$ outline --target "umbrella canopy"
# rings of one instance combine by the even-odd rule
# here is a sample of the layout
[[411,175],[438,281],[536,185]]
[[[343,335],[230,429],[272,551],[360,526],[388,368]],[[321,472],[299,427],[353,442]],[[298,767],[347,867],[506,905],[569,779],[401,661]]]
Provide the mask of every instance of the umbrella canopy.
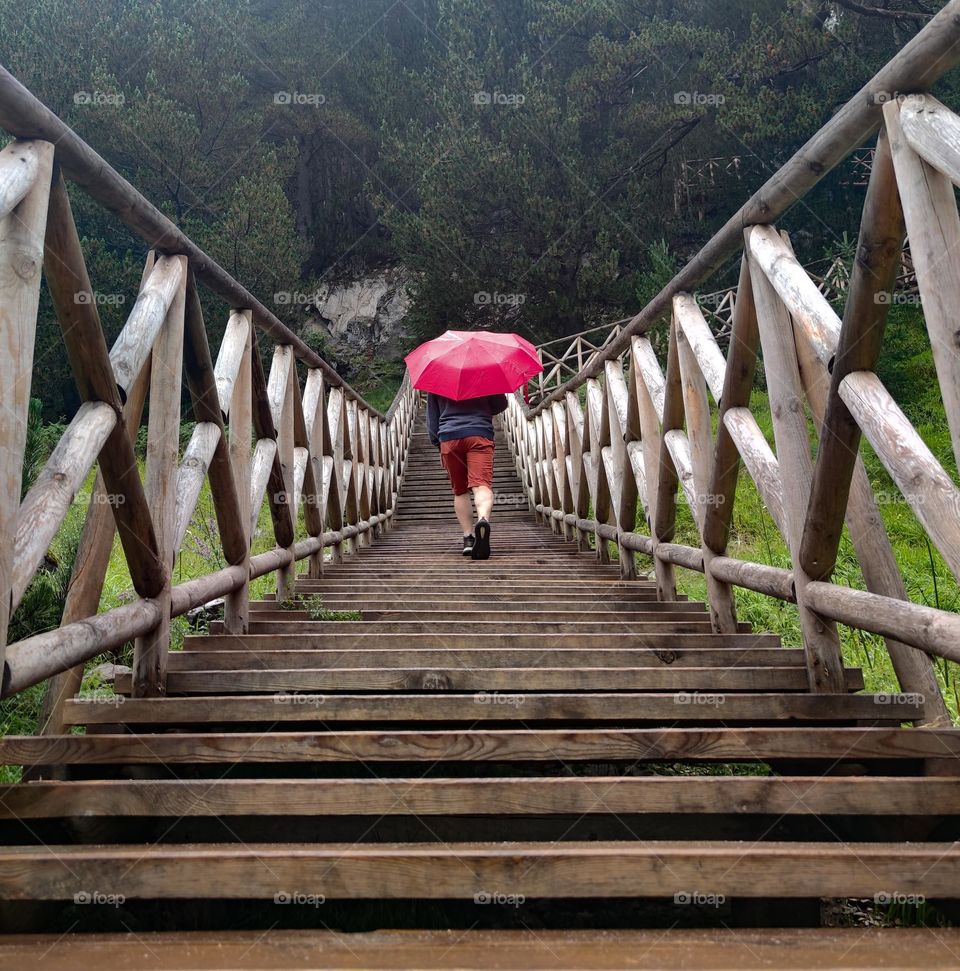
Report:
[[462,400],[494,394],[513,392],[543,369],[536,348],[519,335],[484,332],[448,331],[439,337],[421,345],[405,357],[414,388],[435,393],[454,400]]

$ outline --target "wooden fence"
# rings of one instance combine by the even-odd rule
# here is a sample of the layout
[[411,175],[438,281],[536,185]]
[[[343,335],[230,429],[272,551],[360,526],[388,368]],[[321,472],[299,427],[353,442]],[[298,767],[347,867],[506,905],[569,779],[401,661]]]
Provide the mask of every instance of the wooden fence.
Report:
[[[51,677],[46,728],[60,730],[59,705],[78,688],[85,660],[134,640],[133,693],[141,697],[164,693],[170,619],[223,596],[227,632],[246,631],[250,580],[276,571],[279,601],[289,596],[297,562],[308,558],[311,577],[322,574],[325,547],[336,557],[368,543],[390,524],[411,437],[416,395],[406,378],[388,414],[372,409],[322,360],[167,220],[6,72],[0,71],[0,124],[10,132],[38,136],[16,139],[0,152],[0,470],[0,640],[4,697]],[[114,346],[108,350],[68,198],[65,177],[70,177],[153,246],[146,260],[138,298]],[[21,499],[21,480],[41,276],[46,278],[82,403],[30,491]],[[60,628],[7,645],[8,623],[78,493],[96,462],[99,466]],[[171,573],[206,479],[209,483],[226,567],[174,586]],[[97,611],[116,530],[138,600],[103,613]],[[205,284],[225,301],[226,331],[215,362],[208,346],[198,289]],[[270,510],[276,548],[253,556],[251,543],[265,498]],[[196,425],[181,457],[179,449],[182,381],[185,377]],[[133,444],[149,401],[145,472],[142,480]],[[254,336],[257,325],[275,341],[267,372]]]
[[[736,631],[735,586],[797,604],[811,691],[844,691],[838,623],[884,636],[902,690],[922,696],[928,723],[948,719],[930,656],[960,661],[960,616],[909,601],[858,447],[865,436],[954,576],[960,578],[960,492],[874,372],[907,233],[955,456],[960,460],[960,378],[956,318],[960,297],[960,228],[954,186],[960,184],[960,118],[931,96],[921,94],[885,103],[843,319],[838,318],[815,279],[798,263],[787,237],[763,219],[746,225],[729,350],[725,357],[696,297],[676,281],[659,299],[670,312],[669,349],[664,371],[642,326],[643,312],[621,336],[592,358],[575,378],[534,410],[512,398],[507,433],[532,506],[545,521],[584,547],[592,536],[600,559],[609,559],[608,543],[618,544],[622,576],[635,576],[635,552],[652,557],[660,598],[674,599],[676,567],[704,573],[714,630]],[[730,557],[728,546],[741,461],[790,551],[791,570]],[[866,591],[831,582],[845,523],[859,560]],[[765,373],[776,448],[772,450],[749,407],[760,353]],[[701,543],[695,547],[674,543],[680,489],[692,513]],[[811,458],[810,422],[819,443]],[[636,529],[638,500],[646,530]]]

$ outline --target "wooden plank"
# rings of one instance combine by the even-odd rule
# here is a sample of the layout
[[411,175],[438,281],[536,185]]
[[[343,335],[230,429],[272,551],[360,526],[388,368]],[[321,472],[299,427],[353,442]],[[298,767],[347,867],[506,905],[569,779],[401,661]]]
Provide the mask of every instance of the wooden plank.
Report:
[[[716,667],[626,668],[622,667],[566,669],[549,667],[470,668],[456,662],[445,666],[378,668],[265,669],[259,666],[247,670],[171,672],[167,676],[168,691],[214,694],[259,691],[361,691],[394,690],[515,691],[520,683],[527,690],[554,691],[636,690],[640,691],[687,690],[709,691],[717,686],[719,678]],[[721,677],[725,691],[801,691],[806,683],[805,671],[795,666],[728,669]],[[859,671],[850,671],[845,687],[857,691],[864,685]],[[130,674],[119,674],[116,680],[117,690],[122,693],[130,692]]]
[[716,648],[708,650],[666,651],[630,648],[605,650],[569,648],[554,649],[547,654],[542,648],[477,648],[456,650],[411,648],[401,651],[386,649],[365,649],[316,651],[294,650],[289,651],[203,650],[203,639],[197,639],[184,651],[171,652],[168,662],[168,671],[239,670],[261,667],[265,669],[384,668],[464,667],[469,668],[535,668],[545,663],[554,668],[578,667],[587,668],[625,667],[771,667],[800,666],[804,663],[802,651],[779,648]]
[[312,844],[65,846],[0,848],[0,897],[11,899],[66,899],[92,887],[106,887],[130,900],[140,898],[275,898],[278,891],[321,892],[325,899],[387,898],[466,899],[496,890],[525,897],[669,897],[692,890],[732,897],[869,897],[892,891],[935,898],[956,896],[960,880],[960,848],[954,844],[722,842],[595,842],[424,845],[420,844]]
[[578,778],[354,779],[234,779],[40,782],[10,786],[0,791],[0,819],[28,820],[73,816],[96,817],[309,816],[342,815],[345,806],[360,816],[570,814],[714,814],[914,816],[955,815],[960,798],[960,779],[884,777],[744,777],[591,776]]
[[180,724],[280,723],[292,721],[333,723],[338,722],[466,722],[501,721],[507,717],[531,723],[551,720],[611,722],[626,721],[717,721],[718,713],[724,722],[847,722],[857,720],[873,724],[914,720],[917,715],[916,699],[899,695],[860,695],[727,693],[720,712],[714,692],[697,695],[686,692],[636,694],[620,692],[557,694],[527,691],[496,696],[485,692],[466,694],[447,693],[430,695],[281,693],[270,695],[144,698],[117,697],[69,700],[65,707],[65,725],[112,724],[165,727]]
[[92,971],[123,966],[136,946],[148,948],[155,968],[176,971],[226,967],[240,971],[334,971],[407,968],[466,971],[580,971],[587,967],[602,971],[631,971],[655,967],[667,971],[769,971],[807,971],[811,968],[851,971],[953,971],[955,954],[960,952],[960,931],[943,928],[881,928],[841,929],[722,930],[560,931],[556,930],[380,931],[345,935],[337,931],[271,930],[268,936],[261,931],[114,934],[12,935],[0,939],[0,962],[10,967],[28,967],[42,962],[45,971]]
[[469,761],[657,761],[752,762],[780,759],[848,761],[947,758],[960,756],[960,730],[913,728],[698,728],[654,728],[626,729],[558,729],[435,731],[263,732],[127,735],[8,736],[0,738],[1,764],[48,763],[102,764],[208,763],[338,762]]
[[[14,544],[22,487],[23,456],[26,438],[43,252],[43,242],[54,153],[54,145],[36,141],[31,150],[37,161],[37,170],[31,186],[0,222],[0,467],[3,477],[0,492],[0,666],[3,661],[12,606],[10,592],[13,585]],[[19,189],[9,198],[12,204]]]

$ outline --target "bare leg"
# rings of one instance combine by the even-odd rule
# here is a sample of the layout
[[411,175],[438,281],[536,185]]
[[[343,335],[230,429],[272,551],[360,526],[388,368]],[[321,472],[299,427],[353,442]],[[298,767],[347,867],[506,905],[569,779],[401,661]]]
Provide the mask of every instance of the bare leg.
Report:
[[457,518],[462,528],[464,537],[473,533],[473,511],[469,492],[454,497],[454,506]]
[[473,493],[478,519],[489,519],[492,513],[493,503],[493,493],[491,489],[485,486],[473,487]]

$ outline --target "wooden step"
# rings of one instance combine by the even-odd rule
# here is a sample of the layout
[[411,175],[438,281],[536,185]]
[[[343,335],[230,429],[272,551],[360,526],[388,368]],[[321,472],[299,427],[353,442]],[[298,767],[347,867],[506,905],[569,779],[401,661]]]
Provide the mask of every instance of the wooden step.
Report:
[[445,648],[452,651],[477,648],[550,649],[575,648],[646,649],[666,651],[668,655],[687,650],[778,648],[781,642],[775,634],[716,634],[711,631],[682,634],[663,632],[626,633],[622,631],[555,634],[536,631],[461,632],[455,635],[443,633],[412,633],[407,632],[375,633],[368,630],[368,625],[359,625],[347,632],[335,630],[331,624],[324,624],[319,632],[232,635],[220,634],[186,637],[184,643],[192,651],[202,639],[204,650],[247,650],[251,651],[349,649],[393,649],[400,650]]
[[80,816],[182,817],[187,816],[340,816],[348,806],[350,813],[367,816],[452,815],[589,815],[626,814],[894,816],[957,815],[960,811],[960,778],[848,777],[740,777],[595,776],[574,778],[511,778],[257,779],[41,781],[12,785],[0,791],[0,819],[18,820]]
[[[435,600],[389,596],[386,590],[380,599],[353,600],[320,594],[317,606],[321,609],[343,609],[363,613],[365,619],[403,619],[402,615],[428,616],[432,619],[451,619],[436,615],[503,617],[508,624],[511,619],[523,620],[526,615],[542,615],[552,617],[569,614],[585,619],[598,615],[609,617],[625,615],[638,622],[649,620],[697,619],[706,612],[705,604],[697,602],[616,601],[612,602],[574,601],[559,603],[544,601],[500,601],[487,598]],[[282,621],[309,621],[313,618],[306,606],[295,601],[288,610],[274,603],[256,610],[257,622]]]
[[67,701],[65,711],[66,724],[131,724],[143,727],[256,722],[273,725],[284,721],[349,722],[470,722],[522,720],[526,724],[542,721],[624,722],[649,721],[669,724],[700,721],[747,722],[827,722],[860,721],[872,724],[883,722],[896,724],[917,719],[918,706],[905,698],[865,695],[731,693],[722,695],[713,692],[657,694],[597,693],[490,693],[415,695],[393,694],[293,694],[199,697],[138,698],[97,696]]
[[318,894],[327,899],[469,899],[497,894],[524,898],[639,897],[674,899],[677,894],[734,897],[873,897],[878,894],[919,895],[930,898],[960,895],[960,844],[809,843],[696,841],[600,842],[585,843],[407,844],[232,844],[80,846],[72,845],[0,847],[0,899],[69,899],[92,890],[124,896],[125,900],[194,898],[274,900],[278,894]]
[[[213,694],[294,691],[429,691],[516,692],[520,690],[547,691],[715,691],[719,681],[724,691],[808,691],[809,685],[806,670],[800,667],[742,667],[724,670],[713,667],[642,668],[634,667],[579,668],[527,667],[497,668],[470,668],[448,662],[445,666],[427,667],[325,668],[251,669],[171,671],[167,684],[168,694],[195,693]],[[845,669],[848,691],[863,689],[862,673],[857,669]],[[122,673],[116,677],[116,690],[124,695],[131,692],[131,675]]]
[[[249,624],[250,634],[282,635],[334,633],[357,634],[405,634],[436,633],[469,637],[508,630],[512,633],[533,635],[586,634],[610,635],[619,634],[705,634],[711,632],[711,624],[708,618],[697,619],[657,620],[640,622],[632,620],[629,614],[619,619],[599,621],[577,621],[561,616],[539,620],[510,620],[508,624],[499,620],[429,619],[429,617],[409,620],[285,621],[262,622],[252,619]],[[212,634],[222,633],[222,621],[211,621],[210,628]],[[751,624],[740,623],[737,628],[742,635],[751,634]]]
[[204,650],[203,638],[191,638],[185,645],[185,650],[168,653],[168,672],[207,670],[280,669],[368,668],[399,669],[428,668],[438,670],[460,666],[470,669],[485,668],[578,668],[703,667],[724,668],[805,666],[803,651],[779,648],[765,649],[713,649],[679,652],[653,651],[642,648],[619,650],[568,648],[506,648],[426,649],[412,648],[401,651],[386,649],[346,649],[325,651],[241,650]]
[[292,731],[264,733],[190,733],[142,736],[112,735],[8,736],[0,738],[0,765],[153,763],[390,762],[522,761],[537,762],[569,761],[692,762],[761,762],[778,759],[863,761],[937,758],[951,760],[960,757],[960,730],[793,727],[792,728],[684,728],[532,729],[497,729],[418,731]]
[[960,930],[915,928],[884,929],[859,927],[842,929],[605,930],[601,931],[505,930],[381,931],[349,934],[319,930],[270,930],[215,932],[14,935],[0,939],[0,966],[11,968],[43,967],[44,971],[100,971],[131,966],[131,955],[144,955],[141,967],[156,971],[354,971],[394,971],[398,968],[417,968],[426,971],[574,971],[650,971],[811,971],[955,971],[960,945]]

